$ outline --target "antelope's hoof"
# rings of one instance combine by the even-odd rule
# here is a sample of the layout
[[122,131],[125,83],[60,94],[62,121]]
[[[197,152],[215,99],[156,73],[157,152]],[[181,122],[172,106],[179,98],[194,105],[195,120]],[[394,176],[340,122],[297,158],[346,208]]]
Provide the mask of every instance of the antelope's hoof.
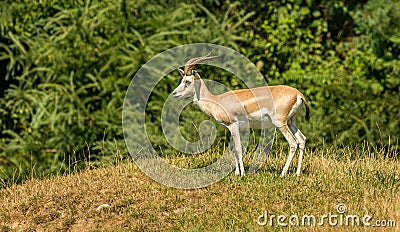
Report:
[[240,172],[237,168],[235,171],[235,175],[239,176],[240,174]]

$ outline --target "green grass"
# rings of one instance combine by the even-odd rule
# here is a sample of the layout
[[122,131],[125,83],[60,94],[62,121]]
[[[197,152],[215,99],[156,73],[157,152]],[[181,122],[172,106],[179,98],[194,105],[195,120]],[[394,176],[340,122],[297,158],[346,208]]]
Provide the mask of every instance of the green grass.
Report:
[[[377,229],[373,227],[330,226],[326,221],[325,226],[294,226],[278,226],[275,220],[274,226],[267,225],[263,227],[257,224],[257,218],[266,211],[271,215],[299,215],[313,215],[320,217],[325,214],[337,214],[337,204],[346,204],[348,211],[345,215],[371,215],[373,219],[396,220],[396,227],[384,228],[390,231],[400,230],[400,163],[396,149],[389,151],[380,151],[364,144],[360,146],[345,147],[340,149],[333,147],[308,151],[304,161],[302,177],[294,176],[296,166],[294,161],[287,176],[283,178],[279,176],[286,158],[285,149],[283,145],[276,148],[261,169],[256,173],[242,178],[231,174],[221,181],[205,188],[190,190],[173,189],[159,184],[143,174],[134,163],[124,162],[115,166],[95,169],[69,175],[61,175],[40,180],[32,179],[21,185],[14,185],[0,191],[0,228],[4,231],[31,231],[35,230],[66,231],[172,231],[238,231],[280,231],[284,230],[321,231],[367,231]],[[215,159],[215,152],[201,156],[179,156],[169,159],[169,162],[189,167]],[[97,206],[108,203],[110,207],[98,211]],[[249,162],[251,154],[248,154],[245,162]]]

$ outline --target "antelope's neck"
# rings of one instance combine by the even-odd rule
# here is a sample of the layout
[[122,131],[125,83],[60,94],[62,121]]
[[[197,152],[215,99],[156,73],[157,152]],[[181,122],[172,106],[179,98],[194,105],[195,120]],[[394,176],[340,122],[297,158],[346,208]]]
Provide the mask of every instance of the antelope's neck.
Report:
[[200,80],[195,80],[195,84],[194,82],[195,88],[195,94],[193,98],[193,102],[196,104],[199,104],[201,100],[202,101],[207,101],[207,102],[216,100],[215,99],[215,96],[210,92],[202,79],[198,79]]
[[197,87],[196,92],[194,96],[193,103],[199,107],[201,111],[207,115],[208,116],[213,118],[219,123],[224,126],[225,126],[229,125],[232,121],[234,117],[231,116],[225,109],[224,111],[224,106],[220,103],[219,98],[219,97],[212,94],[207,88],[203,80],[200,79],[199,83]]
[[195,94],[193,99],[193,103],[199,107],[203,112],[209,116],[213,115],[212,114],[213,109],[215,108],[214,105],[216,101],[216,96],[214,95],[210,92],[202,79],[200,79],[195,81]]

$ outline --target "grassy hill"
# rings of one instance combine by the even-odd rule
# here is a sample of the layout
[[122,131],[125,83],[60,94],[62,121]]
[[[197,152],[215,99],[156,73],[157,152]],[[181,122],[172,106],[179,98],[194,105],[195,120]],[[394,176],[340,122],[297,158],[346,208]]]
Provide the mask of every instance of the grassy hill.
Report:
[[[115,166],[95,169],[69,175],[61,175],[40,180],[32,179],[21,185],[16,185],[0,190],[0,228],[5,231],[161,231],[182,230],[187,231],[270,230],[279,231],[283,229],[329,231],[374,230],[373,226],[383,222],[391,226],[384,229],[391,231],[400,230],[400,162],[396,151],[380,151],[367,146],[354,146],[340,149],[332,147],[308,151],[304,161],[303,175],[299,177],[294,175],[295,165],[292,165],[288,176],[281,178],[279,174],[286,158],[283,147],[279,147],[258,172],[241,178],[231,174],[222,181],[205,188],[190,190],[182,190],[166,187],[154,181],[141,172],[134,163],[123,162]],[[358,215],[361,220],[364,215],[371,215],[370,227],[345,225],[346,216]],[[303,215],[315,216],[317,224],[323,221],[323,226],[301,226]],[[332,226],[324,216],[337,215],[337,226]],[[338,204],[344,204],[347,208],[347,212],[339,213]],[[288,226],[278,226],[278,215],[282,221]],[[261,226],[256,221],[262,222],[267,217],[267,225]],[[296,224],[296,215],[300,226],[289,226],[290,222]],[[260,218],[266,211],[267,215]]]

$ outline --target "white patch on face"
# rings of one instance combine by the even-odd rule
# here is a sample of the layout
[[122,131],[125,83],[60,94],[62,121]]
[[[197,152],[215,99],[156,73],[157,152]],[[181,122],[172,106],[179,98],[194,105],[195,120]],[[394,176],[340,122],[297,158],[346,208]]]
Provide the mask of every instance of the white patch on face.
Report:
[[194,87],[193,83],[194,77],[193,75],[189,76],[184,76],[180,84],[173,92],[173,96],[176,98],[185,98],[192,97],[194,94]]

